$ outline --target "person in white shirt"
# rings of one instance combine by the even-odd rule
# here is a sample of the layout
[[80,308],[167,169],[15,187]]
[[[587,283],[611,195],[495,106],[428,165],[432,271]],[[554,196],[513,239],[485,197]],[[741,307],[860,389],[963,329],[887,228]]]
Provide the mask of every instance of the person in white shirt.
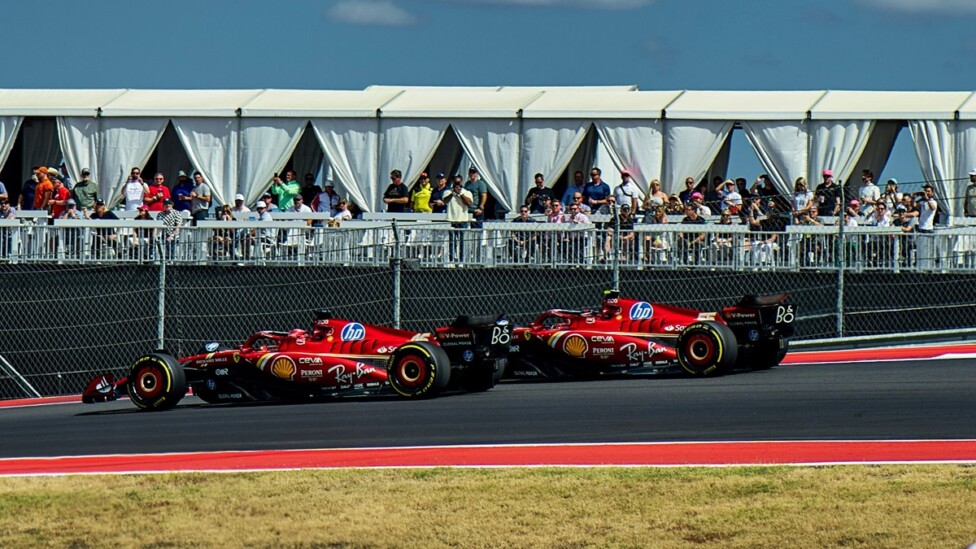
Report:
[[923,188],[923,197],[919,204],[919,216],[917,232],[930,232],[934,231],[935,216],[938,209],[938,205],[934,196],[934,188],[930,185],[926,184]]
[[637,207],[640,193],[640,189],[632,179],[631,175],[628,170],[622,170],[621,173],[622,182],[614,188],[613,193],[616,202],[619,208],[628,203],[634,211]]
[[719,192],[719,196],[721,200],[721,211],[727,211],[733,215],[741,211],[743,199],[734,180],[730,179],[725,181]]
[[798,177],[795,182],[793,200],[793,209],[795,220],[801,220],[810,210],[813,207],[814,193],[810,191],[805,177]]
[[334,222],[339,222],[349,220],[353,218],[352,212],[348,208],[348,202],[344,199],[340,199],[337,204],[337,213],[330,218]]
[[244,204],[245,198],[243,194],[239,193],[235,195],[235,203],[231,210],[232,212],[241,213],[249,213],[251,210]]
[[468,229],[472,218],[468,208],[474,201],[473,193],[465,188],[460,180],[454,180],[451,190],[445,192],[442,198],[447,205],[447,218],[453,229],[450,233],[449,252],[449,258],[451,262],[458,261],[463,262],[465,250],[463,229]]
[[871,170],[865,169],[862,173],[862,185],[859,194],[859,196],[862,207],[861,213],[866,216],[872,215],[875,205],[881,198],[881,189],[873,182],[874,175]]
[[137,167],[133,167],[127,180],[123,188],[124,204],[125,211],[136,211],[144,202],[144,198],[149,192],[148,185],[141,179],[141,169]]

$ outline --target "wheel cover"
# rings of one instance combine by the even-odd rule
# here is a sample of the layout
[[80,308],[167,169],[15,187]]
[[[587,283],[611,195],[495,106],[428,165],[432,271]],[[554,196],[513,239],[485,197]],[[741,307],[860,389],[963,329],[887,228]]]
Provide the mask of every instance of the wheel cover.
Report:
[[427,378],[429,369],[425,361],[414,355],[406,355],[397,362],[395,371],[397,379],[400,385],[409,388],[414,388],[422,385]]
[[137,394],[140,398],[147,400],[151,400],[157,397],[164,389],[164,384],[162,373],[159,368],[152,366],[144,366],[138,370],[134,378],[134,387]]
[[717,352],[717,346],[715,340],[707,333],[695,333],[688,338],[685,347],[685,358],[688,363],[696,367],[709,366],[714,363]]

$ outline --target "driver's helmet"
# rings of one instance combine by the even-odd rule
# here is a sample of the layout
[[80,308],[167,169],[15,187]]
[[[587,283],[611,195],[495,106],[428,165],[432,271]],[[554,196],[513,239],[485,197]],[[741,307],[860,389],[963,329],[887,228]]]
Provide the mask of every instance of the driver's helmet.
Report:
[[611,318],[621,313],[621,308],[619,305],[619,291],[611,290],[604,291],[604,296],[601,313],[606,318]]

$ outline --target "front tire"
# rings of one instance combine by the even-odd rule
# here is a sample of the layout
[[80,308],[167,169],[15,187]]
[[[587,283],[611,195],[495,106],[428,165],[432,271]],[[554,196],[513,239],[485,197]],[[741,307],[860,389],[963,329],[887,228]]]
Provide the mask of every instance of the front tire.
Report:
[[728,326],[712,321],[701,321],[693,324],[684,329],[679,335],[676,347],[679,364],[689,374],[693,376],[705,376],[718,375],[732,368],[737,358],[738,345],[734,334]]
[[157,352],[145,355],[139,358],[132,364],[126,385],[130,399],[138,408],[148,411],[158,411],[170,409],[176,406],[186,393],[187,385],[184,370],[176,358],[166,353]]
[[387,369],[388,379],[391,386],[398,395],[408,398],[427,398],[435,395],[444,390],[450,381],[451,369],[450,361],[445,351],[440,347],[427,342],[410,342],[396,349],[389,359]]

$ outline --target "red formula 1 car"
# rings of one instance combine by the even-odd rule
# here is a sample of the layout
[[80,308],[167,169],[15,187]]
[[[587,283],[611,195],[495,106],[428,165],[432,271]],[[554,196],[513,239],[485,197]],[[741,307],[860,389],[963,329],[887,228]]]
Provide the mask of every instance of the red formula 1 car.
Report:
[[513,332],[506,378],[527,378],[587,377],[610,374],[647,374],[679,368],[691,375],[704,376],[719,374],[735,369],[767,369],[779,364],[786,355],[797,311],[795,306],[787,302],[787,294],[743,297],[739,303],[716,312],[708,312],[620,297],[618,291],[605,292],[602,308],[597,311],[550,310],[541,315],[527,327],[516,327]]
[[91,382],[83,395],[84,403],[111,400],[126,392],[137,407],[146,410],[162,410],[174,407],[191,387],[195,395],[209,403],[272,400],[305,400],[343,395],[377,394],[391,388],[398,395],[410,398],[430,397],[452,387],[474,392],[491,389],[504,371],[511,333],[508,321],[503,317],[459,317],[449,326],[436,328],[433,333],[420,333],[332,318],[328,312],[320,311],[316,315],[311,333],[300,328],[287,332],[262,331],[255,333],[234,349],[213,342],[206,344],[198,354],[178,359],[164,351],[157,351],[138,358],[131,366],[128,377],[115,381],[111,373],[99,376]]

